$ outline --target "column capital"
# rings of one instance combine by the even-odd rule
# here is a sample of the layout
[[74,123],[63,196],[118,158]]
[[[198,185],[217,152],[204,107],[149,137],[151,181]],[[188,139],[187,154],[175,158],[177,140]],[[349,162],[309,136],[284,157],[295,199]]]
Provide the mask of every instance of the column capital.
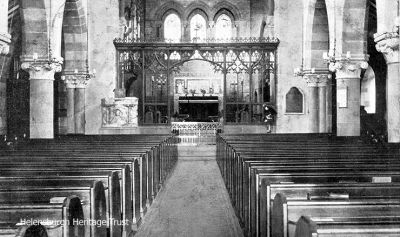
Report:
[[315,72],[308,71],[310,72],[305,72],[304,76],[303,77],[307,83],[308,86],[311,87],[320,87],[327,86],[328,82],[331,78],[331,74],[326,70],[319,70]]
[[11,42],[11,35],[7,33],[0,33],[0,55],[7,55],[9,52],[10,46],[9,46]]
[[190,24],[189,21],[185,20],[186,21],[182,21],[182,24],[184,29],[189,28]]
[[209,29],[210,28],[214,28],[215,26],[215,21],[209,21],[208,24]]
[[369,55],[361,55],[351,58],[346,58],[342,57],[338,59],[335,63],[331,63],[329,66],[330,71],[336,72],[336,79],[360,79],[361,70],[363,69],[367,69],[368,67],[368,63]]
[[28,71],[30,75],[30,80],[54,80],[54,73],[63,71],[62,70],[63,58],[54,58],[51,60],[38,59],[36,60],[29,58],[25,56],[21,58],[21,69]]
[[385,32],[387,33],[375,34],[374,37],[375,37],[376,47],[377,51],[383,53],[384,56],[388,64],[393,63],[399,63],[399,46],[400,42],[399,35],[397,32]]
[[69,73],[71,74],[64,74],[63,76],[63,80],[65,81],[67,89],[85,89],[87,86],[91,78],[92,79],[94,76],[94,74],[86,73],[79,73],[73,74]]

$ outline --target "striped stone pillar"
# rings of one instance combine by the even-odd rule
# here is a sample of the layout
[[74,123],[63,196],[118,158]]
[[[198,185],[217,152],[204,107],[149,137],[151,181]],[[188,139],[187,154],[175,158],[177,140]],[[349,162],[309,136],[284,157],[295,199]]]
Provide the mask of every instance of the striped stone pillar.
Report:
[[399,46],[400,42],[398,33],[382,33],[375,36],[376,47],[378,51],[383,53],[387,64],[387,77],[386,81],[387,95],[387,122],[388,138],[388,142],[393,143],[400,143],[400,78],[400,73]]
[[306,74],[304,75],[304,79],[305,79],[309,88],[309,96],[310,94],[308,101],[308,112],[310,117],[309,122],[309,132],[312,133],[318,133],[319,131],[319,110],[318,105],[319,107],[318,86],[318,82],[319,80],[318,75],[314,74],[310,73],[312,74]]
[[320,77],[318,85],[319,101],[319,133],[327,133],[328,131],[328,113],[327,106],[328,102],[327,100],[328,96],[327,95],[327,91],[328,83],[332,75],[328,74],[321,74]]
[[79,74],[69,75],[65,76],[67,88],[67,98],[68,102],[67,108],[68,134],[85,134],[85,94],[87,85],[91,77],[88,73],[83,73]]
[[314,72],[310,72],[306,73],[303,77],[306,81],[310,91],[310,96],[308,100],[308,109],[310,117],[309,130],[312,133],[327,133],[327,88],[328,82],[331,76],[327,70],[323,69],[318,69]]
[[25,57],[22,61],[21,68],[29,72],[30,78],[30,138],[35,139],[50,139],[54,138],[54,74],[61,71],[62,61],[61,59],[49,61],[41,60],[26,60]]
[[66,80],[67,98],[67,133],[70,134],[75,134],[75,113],[74,104],[75,92],[75,88],[76,86],[74,81],[70,76],[66,76]]

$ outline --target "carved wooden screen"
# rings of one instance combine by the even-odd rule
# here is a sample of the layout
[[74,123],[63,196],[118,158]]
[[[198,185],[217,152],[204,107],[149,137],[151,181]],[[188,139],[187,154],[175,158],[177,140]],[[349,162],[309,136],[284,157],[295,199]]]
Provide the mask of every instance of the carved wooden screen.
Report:
[[170,124],[171,120],[174,88],[172,74],[179,73],[180,69],[184,63],[195,60],[200,60],[210,63],[214,71],[223,74],[223,104],[221,114],[225,123],[238,123],[253,124],[261,122],[263,115],[262,104],[266,102],[275,103],[275,88],[274,83],[276,72],[276,50],[280,40],[273,38],[255,38],[223,40],[222,41],[207,39],[200,42],[167,42],[163,40],[117,39],[113,41],[117,51],[117,60],[118,68],[117,89],[124,89],[124,81],[127,75],[137,75],[141,83],[142,90],[135,96],[139,97],[139,119],[141,124]]

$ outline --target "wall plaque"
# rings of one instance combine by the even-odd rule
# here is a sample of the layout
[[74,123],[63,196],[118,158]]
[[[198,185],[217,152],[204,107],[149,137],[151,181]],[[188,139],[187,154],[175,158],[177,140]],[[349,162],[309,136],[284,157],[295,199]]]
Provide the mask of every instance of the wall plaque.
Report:
[[348,101],[348,88],[346,87],[338,87],[337,92],[337,104],[338,108],[347,108],[348,106],[347,99]]

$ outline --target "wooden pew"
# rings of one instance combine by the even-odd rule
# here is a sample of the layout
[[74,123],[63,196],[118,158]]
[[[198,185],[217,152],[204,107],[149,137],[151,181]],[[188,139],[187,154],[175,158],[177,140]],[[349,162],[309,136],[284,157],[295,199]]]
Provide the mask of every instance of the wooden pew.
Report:
[[[64,170],[60,168],[58,169],[53,168],[53,170],[49,169],[43,169],[43,167],[32,167],[29,169],[20,170],[17,168],[5,169],[0,168],[1,175],[0,180],[10,181],[11,180],[21,181],[47,179],[45,180],[59,181],[57,182],[76,180],[101,181],[107,189],[106,195],[107,203],[107,220],[113,219],[119,221],[123,217],[122,206],[121,187],[120,176],[117,171],[104,170],[104,171],[85,169],[81,170],[77,169],[72,170],[71,168],[66,167]],[[111,236],[120,236],[123,231],[122,228],[127,226],[114,226],[106,226],[109,228]]]
[[[0,223],[14,223],[14,226],[11,226],[11,231],[17,227],[18,223],[30,226],[35,224],[31,223],[42,221],[41,225],[43,225],[46,229],[48,236],[61,237],[69,237],[84,236],[85,232],[84,225],[79,223],[85,220],[80,200],[78,197],[70,196],[72,197],[54,198],[48,203],[0,203]],[[3,232],[6,232],[3,227]]]
[[[247,180],[248,176],[242,175],[245,177],[235,177],[234,172],[241,168],[242,162],[232,161],[229,157],[236,151],[232,150],[235,148],[228,149],[226,144],[221,144],[221,140],[217,144],[220,168],[223,175],[227,184],[228,189],[231,191],[231,198],[233,195],[233,203],[238,203],[240,210],[240,206],[247,202],[245,199],[242,203],[243,195],[244,194],[240,194],[243,189],[246,190],[247,188],[240,187],[240,183]],[[305,165],[315,162],[318,158],[316,156],[315,160],[303,161],[304,152],[297,152],[297,150],[293,150],[295,151],[291,157],[292,161],[286,158],[284,159],[281,158],[283,149],[281,151],[277,150],[277,151],[273,156],[275,155],[276,159],[280,159],[282,163],[287,163],[291,164],[296,158],[298,161],[298,165],[300,165],[304,162]],[[266,144],[261,142],[258,145],[257,142],[252,141],[255,145],[250,147],[252,154],[256,154],[259,152],[264,152],[268,150],[268,149],[264,147],[260,149],[256,147]],[[390,155],[387,159],[387,164],[390,164],[397,159],[396,156]],[[315,150],[314,152],[319,155],[320,153],[328,154],[330,153],[324,152],[323,153],[321,149],[328,149],[323,147],[327,144],[322,144],[325,145],[320,148]],[[362,159],[358,159],[358,163],[362,164],[363,163],[367,163],[369,156]],[[269,160],[275,157],[270,157],[269,154],[263,157],[260,154],[260,159],[265,159]],[[358,147],[350,147],[345,151],[346,153],[348,149],[352,149],[356,155]],[[348,147],[342,144],[338,146],[331,146],[331,149],[341,147]],[[331,165],[338,166],[334,163],[329,164],[330,160],[326,160],[325,165]],[[253,190],[257,190],[258,186],[254,185],[255,186],[250,186]],[[252,163],[257,161],[248,161],[249,167],[253,165]],[[249,225],[250,217],[244,225]],[[259,183],[256,181],[251,180],[247,183],[255,182],[253,183]],[[257,209],[257,207],[252,207],[248,209],[252,210]],[[376,161],[374,162],[370,162],[371,165],[375,166]],[[248,199],[252,199],[252,192],[249,193],[250,196]],[[337,159],[338,164],[340,165],[341,159]],[[312,154],[312,152],[307,152],[306,151],[307,155]],[[379,160],[385,164],[385,160]],[[258,201],[256,201],[253,205],[257,205]],[[247,143],[244,147],[244,151],[246,149]],[[275,162],[272,166],[279,164]],[[246,168],[243,168],[244,172],[246,172]],[[237,173],[241,174],[241,170]],[[294,149],[301,149],[298,147]],[[399,153],[397,151],[392,153]],[[323,165],[320,161],[321,167]],[[377,154],[381,154],[378,151]],[[261,160],[260,163],[264,163]],[[272,163],[264,162],[268,164]],[[246,173],[252,173],[250,171]],[[241,214],[241,215],[243,219],[243,214]],[[253,196],[257,197],[257,195],[254,195]],[[253,220],[252,224],[255,222]],[[371,151],[366,151],[369,152]],[[247,216],[249,215],[244,215]]]
[[[89,181],[81,180],[77,181],[67,180],[55,180],[38,179],[34,180],[0,180],[0,203],[9,203],[14,202],[21,203],[44,203],[49,202],[52,198],[62,196],[77,196],[81,200],[83,211],[83,215],[87,218],[98,221],[107,221],[107,212],[105,190],[101,181]],[[102,237],[107,237],[107,230],[106,226],[85,225],[85,236]]]
[[[36,173],[40,175],[44,172],[34,168],[35,164],[42,166],[51,160],[54,164],[48,166],[43,170],[47,173],[59,174],[67,172],[67,170],[58,171],[62,166],[67,165],[66,161],[72,162],[76,164],[85,165],[84,169],[88,172],[90,167],[99,163],[105,164],[110,166],[115,165],[116,161],[115,157],[126,156],[125,160],[119,159],[118,163],[129,162],[128,157],[132,160],[136,161],[129,164],[130,168],[139,167],[131,175],[132,184],[131,191],[122,184],[121,192],[134,195],[130,201],[134,203],[133,217],[138,216],[140,218],[144,215],[144,211],[149,205],[153,199],[159,187],[176,160],[177,151],[173,139],[169,136],[164,137],[156,136],[149,142],[148,136],[105,136],[108,138],[93,136],[83,136],[78,138],[69,136],[68,139],[54,140],[31,141],[16,149],[12,154],[0,152],[0,159],[3,164],[1,169],[7,168],[4,160],[9,159],[9,168],[12,168],[12,161],[19,162],[29,167],[23,169],[26,171],[18,171],[18,178],[26,178]],[[83,169],[76,172],[76,167],[71,166],[76,175],[83,172]],[[102,156],[103,160],[99,161],[96,155],[102,155],[103,151],[106,155]],[[145,157],[139,164],[137,156]],[[96,167],[96,172],[103,172],[101,167]],[[124,183],[125,176],[117,172]],[[88,159],[84,161],[76,161],[83,158]],[[107,164],[106,159],[113,157],[115,159],[110,159]],[[31,160],[27,161],[26,157],[31,157]],[[68,174],[65,178],[72,174],[68,170]],[[109,206],[115,205],[112,201]],[[123,203],[127,198],[122,198]],[[128,211],[123,211],[124,216]],[[129,140],[134,137],[135,141]],[[53,159],[58,156],[62,158]]]
[[46,228],[42,225],[24,225],[20,224],[16,225],[15,223],[10,223],[6,222],[4,223],[0,223],[0,236],[3,237],[29,237],[33,236],[42,237],[47,237],[49,236]]
[[363,217],[367,216],[371,217],[378,216],[394,217],[399,215],[400,209],[400,201],[399,197],[382,199],[371,199],[365,198],[361,199],[325,200],[287,200],[285,196],[278,193],[274,199],[274,204],[272,210],[271,236],[278,237],[293,237],[295,233],[295,225],[301,216],[311,216],[320,218],[343,217],[341,218]]
[[[307,183],[302,183],[305,179],[297,179],[293,178],[294,183],[285,183],[283,178],[281,183],[262,183],[260,193],[260,206],[258,224],[260,226],[258,236],[270,236],[271,211],[273,205],[272,201],[278,193],[286,197],[286,200],[299,200],[326,199],[338,197],[347,197],[352,199],[373,198],[382,198],[387,197],[400,196],[400,183],[360,183],[356,182],[348,183],[332,183],[326,182],[326,178],[316,177],[317,178],[310,177],[307,181]],[[351,178],[356,178],[353,176],[348,176]]]
[[[376,173],[380,173],[380,175],[384,175],[386,173],[381,170],[391,171],[394,173],[399,174],[400,168],[393,165],[390,170],[385,167],[380,167],[379,165],[371,166],[372,167],[359,165],[352,167],[338,167],[330,166],[333,168],[328,168],[321,166],[309,167],[308,165],[300,166],[294,166],[288,165],[284,166],[270,166],[262,167],[262,170],[259,166],[258,168],[249,166],[251,171],[249,183],[244,180],[243,185],[243,202],[249,205],[244,205],[244,218],[246,221],[245,223],[250,227],[250,231],[253,233],[258,229],[257,226],[258,221],[256,221],[258,217],[256,213],[260,212],[259,211],[259,186],[265,177],[266,174],[279,172],[281,173],[296,174],[303,173],[312,172],[317,175],[323,175],[326,173],[349,173],[356,177],[363,177],[363,174],[367,174],[371,172]],[[391,177],[396,179],[398,176]],[[340,181],[336,179],[336,182]]]
[[336,218],[338,217],[319,219],[321,218],[311,218],[307,216],[303,216],[297,221],[295,233],[295,237],[344,237],[348,236],[357,237],[394,237],[400,236],[400,217],[383,217],[343,218]]
[[[118,167],[123,166],[127,166],[130,168],[126,168],[120,172],[120,176],[126,177],[122,179],[122,183],[127,191],[121,190],[123,195],[125,196],[126,204],[123,203],[123,209],[126,214],[128,219],[132,221],[132,209],[135,205],[134,201],[141,201],[142,205],[147,205],[149,201],[145,201],[149,194],[142,195],[142,198],[136,194],[142,194],[147,188],[143,188],[143,186],[147,185],[147,181],[140,177],[141,172],[139,163],[141,159],[131,160],[130,158],[126,159],[120,158],[112,158],[100,159],[92,157],[55,157],[50,155],[48,156],[41,156],[39,157],[33,156],[28,159],[23,156],[14,156],[0,157],[1,167],[5,167],[7,165],[12,167],[16,163],[20,164],[26,162],[30,165],[34,166],[43,164],[47,167],[47,163],[57,167],[70,166],[72,161],[74,167],[97,167],[99,166],[109,168],[116,166]],[[140,180],[135,180],[135,172],[136,176]],[[136,181],[136,183],[139,187],[134,186]],[[139,192],[134,192],[135,188]],[[150,195],[153,192],[149,192]]]
[[[149,170],[147,170],[147,169],[142,172],[135,172],[135,174],[131,174],[133,178],[135,175],[136,184],[132,190],[136,189],[135,193],[139,193],[137,189],[138,185],[137,181],[139,180],[138,174],[142,173],[145,178],[149,177],[150,181],[146,179],[142,179],[144,183],[140,182],[140,187],[143,187],[142,194],[143,195],[139,198],[135,198],[138,199],[145,200],[147,201],[142,201],[140,202],[144,204],[139,208],[142,209],[140,217],[141,216],[143,216],[143,205],[145,208],[149,205],[148,201],[150,198],[151,202],[155,194],[156,190],[156,188],[159,188],[159,185],[155,185],[151,180],[153,177],[152,173],[147,171],[158,169],[157,167],[152,167],[150,168],[152,161],[149,161],[150,165],[148,166]],[[72,153],[70,151],[68,147],[65,152],[59,151],[53,152],[51,147],[49,148],[48,144],[45,144],[43,150],[41,150],[41,148],[36,147],[36,150],[28,149],[22,150],[24,149],[18,151],[17,157],[19,156],[22,160],[26,159],[25,154],[29,154],[31,151],[35,151],[33,156],[36,156],[31,158],[37,160],[37,153],[47,154],[45,153],[50,152],[53,154],[58,152],[59,156],[65,155],[66,152],[69,157],[71,154],[75,154],[79,153],[79,156],[82,156],[82,151],[87,151],[87,149],[83,150],[80,150],[84,148],[83,147],[76,149],[74,149]],[[146,141],[142,145],[138,145],[138,149],[139,148],[143,149],[142,147],[146,145],[147,147],[149,143],[150,142]],[[156,155],[163,155],[162,152],[166,152],[162,150],[158,150],[153,154]],[[169,151],[173,146],[171,142],[169,142],[169,149],[168,147],[165,149],[167,153],[169,153]],[[128,157],[129,156],[133,154],[123,151],[119,151],[119,155],[128,153]],[[88,153],[86,154],[89,158],[89,156],[93,156],[93,154],[90,155],[89,153],[94,153],[89,149]],[[128,151],[132,150],[132,146],[131,145],[127,146],[127,151]],[[151,148],[150,147],[140,151],[142,153],[147,152],[146,150]],[[146,167],[146,163],[144,162],[143,166],[141,163],[141,167]],[[104,149],[103,144],[102,146],[101,141],[98,145],[103,147],[102,148]],[[101,154],[99,150],[97,148],[95,151]],[[12,158],[10,159],[15,159],[15,153],[14,153]],[[75,157],[76,159],[80,159],[80,157],[76,156]],[[21,155],[21,152],[25,152],[26,153]],[[108,149],[105,149],[107,152],[109,147],[105,147]],[[57,162],[60,162],[60,159],[57,159]],[[159,144],[158,143],[156,144],[152,144],[151,146],[155,145]],[[166,154],[169,155],[174,155],[172,152],[171,154]],[[95,162],[94,160],[98,160],[96,158],[92,161]],[[82,144],[80,142],[80,140],[78,144]],[[51,142],[47,143],[51,144],[53,143]],[[136,152],[135,152],[135,154],[140,154]],[[115,154],[111,154],[112,157]],[[56,145],[58,144],[53,144],[54,145],[58,146]],[[134,149],[139,150],[135,148],[134,146]],[[114,148],[115,150],[115,146],[114,144]],[[120,146],[118,146],[119,150]],[[159,154],[155,154],[156,152]],[[133,166],[135,165],[131,165],[131,167]],[[117,144],[120,145],[120,143]],[[135,207],[137,207],[136,204]],[[149,174],[146,173],[148,172]],[[148,189],[148,194],[147,192]]]

